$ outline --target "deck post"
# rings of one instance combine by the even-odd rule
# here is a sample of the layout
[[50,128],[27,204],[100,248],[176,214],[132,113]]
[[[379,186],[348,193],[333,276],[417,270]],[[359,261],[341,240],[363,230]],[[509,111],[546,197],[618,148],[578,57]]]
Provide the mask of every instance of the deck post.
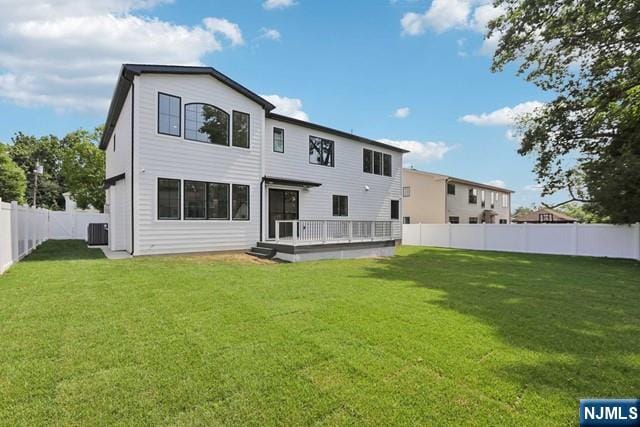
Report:
[[297,242],[298,238],[298,228],[299,222],[297,221],[292,221],[292,239],[294,246]]
[[327,221],[325,220],[321,223],[323,224],[322,231],[322,242],[325,243],[326,243],[327,239]]
[[280,232],[279,227],[280,229],[280,223],[279,221],[275,221],[275,237],[276,243],[278,243],[280,239]]

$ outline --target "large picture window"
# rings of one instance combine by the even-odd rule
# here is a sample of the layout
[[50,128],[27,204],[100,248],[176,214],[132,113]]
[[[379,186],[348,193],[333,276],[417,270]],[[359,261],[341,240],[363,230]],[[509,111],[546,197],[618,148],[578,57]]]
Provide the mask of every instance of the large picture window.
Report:
[[238,147],[245,148],[249,148],[250,144],[249,140],[250,134],[250,116],[249,114],[237,111],[233,111],[233,135],[232,145]]
[[189,140],[224,145],[229,145],[229,114],[222,110],[214,106],[200,103],[185,104],[185,138]]
[[337,195],[333,195],[333,216],[348,216],[348,196]]
[[184,215],[185,219],[206,219],[206,188],[207,186],[205,182],[195,181],[190,181],[184,180]]
[[373,173],[373,151],[368,149],[363,149],[363,172],[368,173]]
[[181,197],[180,180],[172,179],[158,178],[158,184],[157,217],[160,220],[180,220],[180,201]]
[[309,136],[309,162],[312,164],[334,167],[334,141],[312,136]]
[[229,220],[229,184],[217,183],[207,183],[207,218],[210,219]]
[[249,220],[249,186],[247,185],[233,184],[232,189],[232,204],[233,220]]
[[173,136],[181,136],[181,131],[180,126],[181,120],[180,116],[181,112],[181,98],[179,97],[163,93],[158,93],[158,133]]
[[273,151],[276,152],[280,153],[284,153],[284,129],[280,128],[275,128],[274,126],[273,133]]
[[392,176],[392,159],[391,155],[387,154],[383,154],[383,175],[386,176]]

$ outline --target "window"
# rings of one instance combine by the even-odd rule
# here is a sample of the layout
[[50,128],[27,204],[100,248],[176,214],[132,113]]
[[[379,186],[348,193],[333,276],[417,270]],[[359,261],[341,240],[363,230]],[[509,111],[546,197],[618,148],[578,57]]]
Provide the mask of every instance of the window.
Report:
[[184,180],[184,215],[185,219],[206,219],[206,208],[207,190],[206,192],[207,183],[198,181],[188,181]]
[[476,217],[469,217],[469,224],[478,224],[478,218]]
[[185,105],[185,139],[208,143],[224,145],[229,145],[229,115],[224,111],[212,105],[197,103]]
[[554,214],[544,213],[543,214],[539,214],[539,222],[543,223],[546,222],[553,222],[554,220]]
[[450,216],[449,219],[449,223],[454,224],[459,224],[459,217],[457,216]]
[[506,194],[502,194],[502,207],[504,208],[508,208],[508,195]]
[[471,204],[477,204],[477,189],[471,188],[468,193],[468,202]]
[[373,171],[373,151],[368,149],[363,149],[363,172],[368,173],[372,173]]
[[158,133],[173,136],[181,136],[181,131],[180,127],[181,119],[180,115],[181,113],[181,98],[179,97],[162,93],[158,93]]
[[246,113],[235,111],[233,111],[232,124],[233,122],[233,134],[232,145],[237,147],[246,148],[250,148],[250,115]]
[[499,222],[499,224],[507,224],[507,220],[505,219],[500,219]]
[[410,191],[410,187],[406,186],[407,187],[403,187],[403,197],[410,197],[411,192]]
[[324,139],[319,137],[309,136],[309,163],[333,167],[334,165],[334,141]]
[[273,130],[273,151],[276,152],[280,153],[284,153],[284,129],[274,127]]
[[403,224],[411,224],[410,217],[406,216],[404,217],[403,218]]
[[374,174],[378,175],[382,175],[382,153],[378,152],[374,152]]
[[391,200],[391,219],[399,219],[399,201],[397,200]]
[[207,219],[229,220],[229,184],[217,183],[207,183]]
[[482,190],[481,193],[481,207],[484,208],[485,206],[485,190]]
[[172,179],[158,178],[157,211],[157,218],[160,220],[180,220],[180,201],[181,197],[180,180],[176,179]]
[[455,195],[456,193],[456,188],[455,184],[451,183],[448,183],[447,186],[447,194],[451,195]]
[[339,195],[333,195],[333,216],[348,216],[348,197]]
[[496,195],[495,192],[491,192],[491,209],[493,209],[495,205],[495,199]]
[[233,220],[249,220],[250,217],[249,212],[249,186],[247,185],[233,184],[232,189],[232,204]]
[[113,138],[113,152],[117,151],[116,150],[116,136],[114,133]]
[[387,154],[383,154],[383,175],[386,176],[392,176],[392,159],[391,155]]

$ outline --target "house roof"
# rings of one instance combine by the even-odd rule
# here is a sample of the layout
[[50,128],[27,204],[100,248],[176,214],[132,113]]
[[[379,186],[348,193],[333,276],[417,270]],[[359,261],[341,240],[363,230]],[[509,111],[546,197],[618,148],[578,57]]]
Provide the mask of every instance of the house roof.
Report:
[[548,208],[542,208],[535,211],[518,215],[513,218],[513,221],[518,222],[530,222],[532,223],[541,221],[539,215],[544,214],[549,214],[553,215],[553,222],[576,222],[579,220],[559,211]]
[[273,119],[325,132],[399,152],[405,153],[409,151],[401,148],[317,124],[292,118],[271,112],[275,106],[249,89],[213,68],[200,66],[155,65],[145,64],[123,64],[117,84],[113,94],[99,148],[105,150],[115,128],[116,123],[122,109],[132,83],[133,77],[144,73],[155,74],[209,75],[262,106],[266,111],[266,116]]
[[411,168],[404,168],[403,171],[413,172],[438,177],[455,183],[459,183],[474,186],[497,191],[502,192],[515,193],[515,191],[502,187],[495,186],[468,180],[454,177],[446,175],[423,171]]

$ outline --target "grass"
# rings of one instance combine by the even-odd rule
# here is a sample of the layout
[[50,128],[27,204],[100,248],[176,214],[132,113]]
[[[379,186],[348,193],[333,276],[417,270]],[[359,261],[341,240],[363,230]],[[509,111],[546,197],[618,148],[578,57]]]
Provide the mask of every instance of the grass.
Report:
[[74,241],[50,241],[0,277],[0,425],[100,424],[247,425],[439,424],[512,425],[576,425],[579,397],[637,397],[640,388],[640,263],[631,261],[401,247],[396,258],[259,265],[238,259],[203,256],[150,257],[112,261]]

